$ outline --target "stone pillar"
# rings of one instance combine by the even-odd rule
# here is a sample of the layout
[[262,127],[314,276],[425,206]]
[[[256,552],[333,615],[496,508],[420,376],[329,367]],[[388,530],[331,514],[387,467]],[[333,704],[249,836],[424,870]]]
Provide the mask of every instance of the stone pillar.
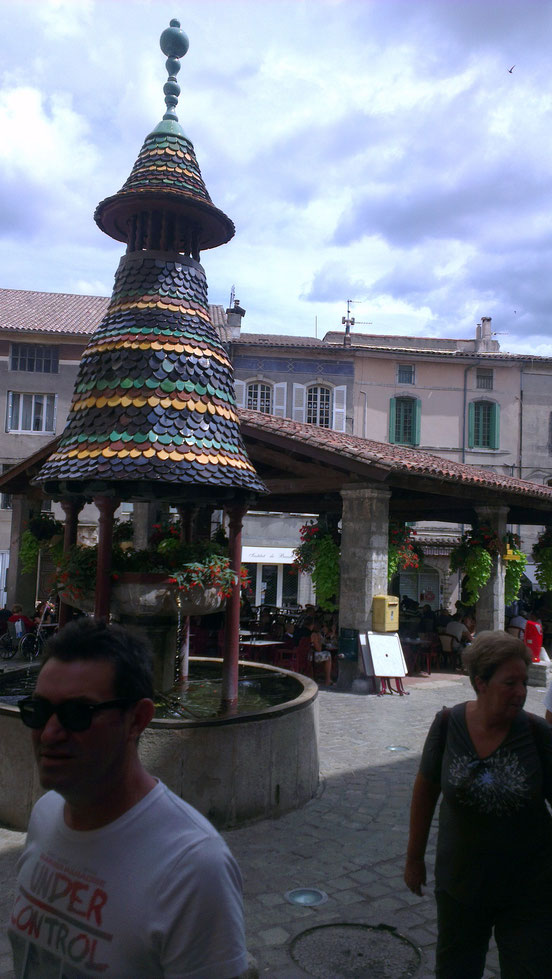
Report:
[[497,535],[500,541],[501,549],[497,557],[493,559],[493,564],[489,581],[482,590],[476,609],[476,631],[480,632],[484,630],[503,630],[505,622],[505,569],[502,557],[503,541],[506,531],[508,507],[502,506],[480,506],[475,508],[479,523],[486,523]]
[[[366,631],[371,628],[373,595],[388,593],[387,568],[389,507],[390,492],[387,488],[354,486],[342,489],[341,494],[343,500],[340,574],[339,628],[349,628]],[[358,672],[358,663],[339,660],[339,685],[341,689],[348,689]]]
[[36,599],[37,581],[35,573],[22,573],[20,560],[21,536],[28,527],[30,518],[40,514],[42,496],[38,497],[30,495],[14,494],[12,498],[12,512],[10,546],[10,561],[7,576],[7,605],[10,609],[16,602],[22,605],[25,613],[31,618],[34,613]]
[[119,500],[109,497],[96,497],[94,502],[99,512],[99,522],[95,606],[95,618],[109,620],[111,587],[111,570],[114,514],[119,504]]
[[136,550],[142,550],[147,549],[150,535],[153,524],[160,521],[160,504],[156,501],[140,501],[133,504],[133,534],[134,546]]
[[227,507],[229,519],[229,549],[230,567],[238,575],[238,579],[227,602],[226,611],[225,642],[222,675],[222,695],[221,712],[230,713],[234,712],[237,704],[238,696],[239,631],[241,586],[240,581],[241,557],[242,550],[241,543],[241,536],[243,521],[246,511],[246,507],[238,504]]
[[[65,515],[63,550],[64,555],[67,555],[73,546],[77,543],[78,527],[78,520],[79,514],[84,505],[84,500],[80,499],[62,499],[60,503]],[[60,599],[59,616],[58,620],[60,629],[68,622],[72,615],[71,606],[67,605]]]

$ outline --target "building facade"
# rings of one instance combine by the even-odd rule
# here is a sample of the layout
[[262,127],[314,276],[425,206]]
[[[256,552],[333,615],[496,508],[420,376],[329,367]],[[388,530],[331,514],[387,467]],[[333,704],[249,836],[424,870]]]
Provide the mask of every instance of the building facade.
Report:
[[[483,318],[472,339],[386,337],[335,331],[322,338],[246,333],[242,328],[245,311],[237,301],[231,309],[210,305],[210,316],[231,354],[238,406],[377,441],[426,450],[448,459],[545,484],[552,482],[552,359],[502,353],[492,334],[490,318]],[[31,455],[63,429],[71,400],[78,364],[86,343],[108,309],[108,298],[2,289],[0,293],[0,460],[3,471]],[[286,518],[268,511],[247,515],[243,533],[244,559],[251,573],[255,604],[306,604],[314,599],[310,580],[294,574],[292,564],[301,526],[315,514],[297,514]],[[432,605],[454,603],[456,583],[447,577],[449,547],[458,534],[457,525],[418,526],[427,553],[423,570],[401,576],[400,592],[419,599],[422,595]],[[0,500],[0,586],[5,586],[11,520],[10,499],[4,495]],[[92,505],[80,515],[84,531],[93,535],[98,516]],[[521,528],[525,552],[529,553],[537,531],[533,528]]]

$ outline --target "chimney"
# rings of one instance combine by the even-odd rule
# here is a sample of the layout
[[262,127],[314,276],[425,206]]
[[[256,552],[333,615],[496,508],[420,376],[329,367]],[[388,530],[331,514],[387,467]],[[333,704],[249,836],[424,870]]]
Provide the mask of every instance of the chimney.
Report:
[[491,339],[491,317],[481,317],[481,333],[482,339],[487,341]]
[[241,321],[244,316],[246,311],[240,305],[239,300],[234,300],[233,307],[226,309],[227,319],[227,327],[226,331],[228,340],[231,341],[239,339],[241,327]]

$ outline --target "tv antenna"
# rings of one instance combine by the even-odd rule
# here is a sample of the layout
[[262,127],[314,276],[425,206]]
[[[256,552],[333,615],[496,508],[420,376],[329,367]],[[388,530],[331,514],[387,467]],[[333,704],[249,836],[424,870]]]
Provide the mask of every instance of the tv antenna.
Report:
[[[347,299],[347,315],[342,317],[342,323],[345,327],[344,346],[350,346],[351,341],[350,337],[351,327],[355,325],[356,320],[351,315],[351,304],[355,303],[355,304],[364,302],[366,300],[357,300]],[[373,325],[372,322],[359,321],[357,325]]]

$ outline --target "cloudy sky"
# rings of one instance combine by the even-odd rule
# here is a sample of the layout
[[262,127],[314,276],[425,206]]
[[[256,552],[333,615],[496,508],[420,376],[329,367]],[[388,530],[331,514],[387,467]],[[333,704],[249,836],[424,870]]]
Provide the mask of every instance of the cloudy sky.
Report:
[[456,337],[471,337],[481,316],[490,316],[502,350],[552,355],[552,76],[550,66],[552,3],[546,0],[176,0],[0,0],[0,287],[109,295],[122,246],[99,232],[92,217],[96,204],[122,187],[146,135],[163,116],[164,59],[157,40],[172,16],[180,19],[191,46],[181,65],[179,119],[194,146],[210,197],[236,223],[236,236],[228,245],[202,254],[212,303],[228,304],[232,285],[247,312],[243,329],[252,332],[318,335],[339,327],[349,298],[357,332]]

